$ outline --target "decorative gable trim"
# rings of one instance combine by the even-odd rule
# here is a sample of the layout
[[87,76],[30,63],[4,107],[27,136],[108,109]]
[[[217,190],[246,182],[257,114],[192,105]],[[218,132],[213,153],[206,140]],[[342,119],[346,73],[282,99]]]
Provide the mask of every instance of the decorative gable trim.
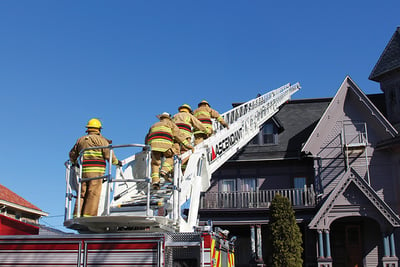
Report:
[[[355,214],[350,210],[348,215],[333,212],[334,208],[340,206],[337,199],[342,196],[350,184],[354,184],[364,196],[368,199],[371,204],[386,221],[390,225],[393,227],[400,227],[400,219],[396,213],[388,206],[386,202],[379,197],[371,186],[363,179],[358,175],[354,169],[350,168],[345,174],[335,188],[330,194],[321,207],[308,226],[311,229],[329,229],[330,225],[333,221],[342,217],[353,216]],[[361,217],[365,215],[357,215]],[[368,216],[373,218],[375,216]]]

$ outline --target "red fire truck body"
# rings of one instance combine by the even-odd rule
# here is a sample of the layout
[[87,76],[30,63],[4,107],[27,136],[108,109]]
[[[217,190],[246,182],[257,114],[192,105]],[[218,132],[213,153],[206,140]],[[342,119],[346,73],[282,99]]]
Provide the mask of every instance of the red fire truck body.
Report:
[[193,233],[141,233],[109,234],[71,234],[48,236],[23,235],[19,236],[0,236],[0,258],[1,266],[75,266],[79,267],[102,266],[217,266],[234,266],[234,260],[232,246],[223,238],[218,237],[212,232]]

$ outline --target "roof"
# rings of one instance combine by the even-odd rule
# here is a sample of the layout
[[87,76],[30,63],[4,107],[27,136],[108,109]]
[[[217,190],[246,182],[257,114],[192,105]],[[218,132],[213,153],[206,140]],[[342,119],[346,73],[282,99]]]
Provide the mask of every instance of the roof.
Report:
[[[247,145],[229,160],[236,161],[266,160],[279,159],[286,159],[299,158],[301,155],[301,149],[310,136],[322,116],[331,102],[333,98],[315,98],[313,99],[305,99],[291,100],[284,104],[276,114],[267,123],[274,121],[278,128],[284,129],[278,135],[278,145]],[[385,98],[383,93],[367,95],[367,98],[379,109],[381,113],[386,114]]]
[[275,126],[285,129],[278,134],[278,143],[275,145],[247,145],[230,159],[233,160],[281,159],[288,158],[299,157],[301,148],[303,144],[308,138],[330,102],[332,98],[322,98],[318,99],[291,100],[284,104],[273,118],[267,121],[267,123],[274,121],[275,124],[279,123],[280,124]]
[[35,210],[39,211],[43,211],[31,203],[15,193],[10,190],[4,186],[0,184],[0,201],[3,202],[5,201],[11,203],[15,204],[19,206]]
[[395,70],[400,70],[400,27],[397,28],[389,42],[378,60],[369,77],[369,79],[375,81],[379,82],[385,74],[387,74]]

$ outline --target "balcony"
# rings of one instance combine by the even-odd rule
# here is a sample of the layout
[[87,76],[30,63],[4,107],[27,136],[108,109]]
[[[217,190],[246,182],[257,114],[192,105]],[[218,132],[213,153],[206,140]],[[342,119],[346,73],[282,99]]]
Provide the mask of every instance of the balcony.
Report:
[[238,208],[269,208],[273,198],[277,193],[288,198],[294,208],[308,207],[312,207],[316,205],[316,199],[313,187],[309,187],[288,189],[258,190],[251,192],[236,191],[230,192],[206,192],[201,198],[200,209],[215,209]]

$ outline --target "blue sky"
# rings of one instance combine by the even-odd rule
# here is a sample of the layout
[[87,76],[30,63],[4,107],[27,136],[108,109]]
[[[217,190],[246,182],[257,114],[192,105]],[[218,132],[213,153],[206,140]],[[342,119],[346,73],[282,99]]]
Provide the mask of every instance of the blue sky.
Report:
[[103,123],[103,134],[116,144],[141,143],[150,126],[157,120],[155,115],[164,111],[174,114],[180,104],[187,103],[194,108],[201,99],[207,99],[213,107],[222,113],[230,109],[233,102],[242,102],[287,83],[300,82],[302,89],[294,95],[293,99],[333,97],[346,75],[350,76],[366,94],[380,93],[379,85],[367,79],[383,50],[399,24],[400,1],[261,1],[257,0],[237,1],[165,1],[104,1],[100,0],[74,1],[54,0],[20,1],[2,0],[0,4],[0,99],[1,125],[0,183],[50,214],[40,223],[63,230],[64,195],[65,191],[64,163],[68,158],[68,153],[78,137],[84,134],[86,122],[92,117],[99,117]]

